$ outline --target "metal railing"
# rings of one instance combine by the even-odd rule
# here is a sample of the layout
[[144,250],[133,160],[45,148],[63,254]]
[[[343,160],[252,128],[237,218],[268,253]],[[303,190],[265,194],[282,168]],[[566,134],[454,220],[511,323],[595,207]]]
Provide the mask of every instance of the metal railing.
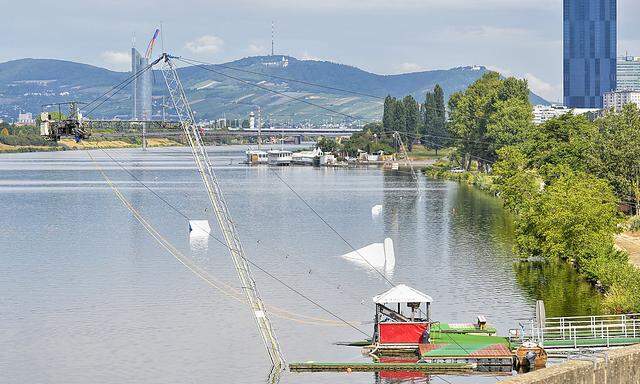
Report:
[[635,314],[585,316],[561,317],[546,318],[543,327],[539,327],[534,319],[530,320],[528,330],[524,329],[525,337],[542,345],[546,348],[563,348],[576,349],[588,347],[596,348],[627,345],[634,344],[640,342],[640,314]]

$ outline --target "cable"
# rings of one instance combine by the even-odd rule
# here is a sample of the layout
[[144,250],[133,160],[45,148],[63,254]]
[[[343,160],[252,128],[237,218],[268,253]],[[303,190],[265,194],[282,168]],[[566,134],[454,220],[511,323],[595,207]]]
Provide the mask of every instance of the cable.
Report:
[[355,252],[374,270],[389,284],[393,287],[396,285],[379,270],[372,265],[365,257],[361,255],[359,251],[330,224],[289,184],[275,171],[271,168],[269,168],[284,185],[300,200],[330,229],[346,244]]
[[308,101],[302,98],[297,97],[289,95],[284,92],[277,91],[261,85],[253,83],[249,81],[230,75],[212,69],[197,63],[195,64],[191,62],[187,59],[177,58],[176,60],[182,61],[187,64],[193,65],[207,71],[209,71],[225,77],[227,77],[245,84],[262,89],[263,90],[300,102],[331,112],[336,114],[341,115],[354,120],[358,120],[369,121],[361,116],[355,116],[342,112],[317,104]]
[[[134,81],[140,76],[147,70],[148,70],[152,67],[152,63],[146,66],[146,67],[139,71],[134,75],[130,77],[130,79],[112,94],[106,98],[101,102],[90,110],[84,113],[88,115],[102,105],[113,97],[132,82]],[[114,87],[109,91],[107,93],[117,88],[115,87]],[[121,82],[120,84],[124,83],[125,82]]]
[[[385,101],[386,97],[376,95],[368,93],[351,90],[309,82],[307,81],[283,77],[281,76],[243,69],[222,64],[217,64],[186,58],[184,59],[187,60],[205,65],[213,66],[257,75],[260,76],[274,78],[286,81],[295,82],[320,88],[328,89],[377,99]],[[429,108],[429,109],[441,112],[447,112],[447,108],[439,108],[432,106],[428,106],[425,104],[420,104],[422,108]]]
[[205,65],[213,66],[237,71],[247,73],[254,74],[260,76],[274,78],[286,81],[299,83],[316,87],[338,91],[373,98],[382,100],[386,97],[341,88],[319,84],[306,81],[283,77],[281,76],[269,74],[243,69],[222,64],[217,64],[200,61],[194,59],[190,59],[184,58],[187,60]]
[[[285,287],[316,306],[350,327],[356,330],[369,338],[369,334],[368,334],[320,304],[280,279],[260,266],[256,264],[251,260],[245,257],[244,259],[253,266]],[[188,216],[186,215],[172,204],[155,192],[112,157],[103,149],[101,149],[106,155],[130,175],[138,182],[162,201],[179,214],[188,220]],[[208,235],[221,245],[228,249],[228,247],[226,243],[214,236],[209,231]]]
[[[126,85],[130,84],[131,83],[130,79],[134,79],[141,75],[142,73],[150,68],[154,65],[155,65],[155,61],[152,65],[151,63],[144,68],[126,78],[121,82],[111,88],[97,98],[90,102],[85,105],[86,109],[89,105],[93,104],[124,83],[128,81],[129,81]],[[94,107],[94,109],[92,111],[96,109]]]
[[[181,210],[171,203],[165,198],[159,194],[151,188],[120,163],[118,160],[111,156],[108,152],[101,148],[100,148],[105,155],[106,155],[123,170],[137,182],[145,188],[150,192],[156,197],[168,206],[177,213],[188,221],[191,220]],[[288,257],[291,255],[282,249],[280,253],[284,253]],[[357,301],[361,301],[361,298],[357,298],[357,300]],[[340,291],[340,292],[344,293],[344,290]],[[353,299],[356,299],[356,298],[352,296]],[[309,266],[305,266],[306,269]],[[323,282],[325,281],[321,279]]]

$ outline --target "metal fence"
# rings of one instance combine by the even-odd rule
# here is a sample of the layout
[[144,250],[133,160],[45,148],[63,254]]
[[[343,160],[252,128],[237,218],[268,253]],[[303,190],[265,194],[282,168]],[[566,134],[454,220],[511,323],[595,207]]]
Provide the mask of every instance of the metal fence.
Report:
[[640,342],[640,314],[626,314],[620,315],[579,316],[569,317],[556,317],[546,318],[543,327],[539,327],[535,319],[529,320],[528,327],[523,327],[525,338],[536,342],[547,348],[561,348],[570,349],[606,347],[628,345]]

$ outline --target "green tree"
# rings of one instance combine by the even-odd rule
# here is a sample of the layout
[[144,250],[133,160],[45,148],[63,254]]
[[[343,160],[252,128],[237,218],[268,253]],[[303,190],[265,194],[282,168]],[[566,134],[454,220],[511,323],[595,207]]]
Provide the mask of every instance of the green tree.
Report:
[[423,130],[421,131],[423,144],[433,148],[437,153],[439,149],[447,146],[451,142],[447,138],[448,132],[446,128],[446,112],[445,107],[444,92],[440,85],[436,83],[433,92],[427,92],[425,96],[425,101],[423,105]]
[[420,122],[420,113],[417,101],[410,95],[404,97],[403,102],[402,100],[405,119],[404,129],[403,131],[399,131],[403,140],[406,144],[408,148],[408,151],[412,151],[413,146],[413,142],[418,133]]
[[608,257],[614,253],[613,235],[616,233],[619,220],[615,195],[607,182],[587,173],[570,171],[564,166],[556,172],[560,175],[540,193],[532,197],[528,204],[521,209],[517,221],[517,248],[523,255],[534,255],[552,259],[574,259],[580,266],[595,257]]
[[532,119],[531,106],[528,100],[529,91],[526,81],[513,78],[502,79],[497,72],[488,72],[473,84],[466,91],[452,95],[449,103],[450,111],[449,132],[455,138],[458,149],[465,158],[465,167],[469,170],[472,160],[476,161],[480,170],[489,171],[491,163],[497,159],[497,151],[502,147],[521,140],[520,133],[530,125]]
[[608,113],[601,119],[597,121],[600,133],[598,145],[597,165],[595,169],[598,175],[609,180],[619,198],[624,201],[633,200],[636,215],[640,210],[640,112],[635,104],[627,104],[620,113]]
[[597,162],[598,155],[595,144],[599,139],[599,133],[596,125],[583,116],[577,116],[569,113],[557,118],[552,119],[541,125],[537,126],[529,131],[521,146],[525,154],[530,160],[529,168],[539,169],[547,182],[556,177],[554,173],[558,165],[563,165],[574,171],[589,172]]
[[321,149],[322,151],[326,153],[330,153],[338,151],[340,147],[339,143],[335,140],[335,139],[322,137],[317,143],[317,147]]
[[535,170],[528,169],[528,160],[519,148],[515,146],[508,146],[498,150],[499,160],[495,165],[493,169],[493,174],[495,175],[494,188],[497,188],[505,206],[517,214],[522,210],[527,208],[530,203],[537,197],[541,190],[542,180]]
[[395,113],[396,99],[389,95],[385,97],[383,113],[383,126],[385,130],[389,131],[393,131],[396,125],[395,120]]

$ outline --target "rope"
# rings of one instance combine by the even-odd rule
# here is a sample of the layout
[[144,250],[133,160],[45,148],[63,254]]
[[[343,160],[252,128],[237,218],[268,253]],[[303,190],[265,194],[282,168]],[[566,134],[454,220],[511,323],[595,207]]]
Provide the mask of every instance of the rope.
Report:
[[[182,264],[204,281],[227,296],[241,302],[244,302],[241,293],[225,283],[217,281],[206,272],[195,265],[158,232],[126,198],[110,179],[96,161],[92,154],[87,150],[88,155],[94,163],[97,169],[114,192],[116,196],[144,227],[155,240]],[[358,331],[368,337],[369,335],[355,326],[354,324],[363,324],[360,322],[348,322],[312,300],[312,303],[336,317],[339,321],[324,319],[305,315],[295,314],[286,310],[272,305],[268,306],[274,313],[278,317],[305,324],[338,326],[342,326],[346,325]],[[142,183],[141,184],[177,212],[187,219],[188,217],[146,185]],[[292,288],[248,259],[246,260],[260,270],[281,283],[290,289]],[[226,247],[226,244],[209,233],[209,236]],[[105,151],[100,149],[121,167],[123,167]],[[298,295],[303,295],[297,291]]]

